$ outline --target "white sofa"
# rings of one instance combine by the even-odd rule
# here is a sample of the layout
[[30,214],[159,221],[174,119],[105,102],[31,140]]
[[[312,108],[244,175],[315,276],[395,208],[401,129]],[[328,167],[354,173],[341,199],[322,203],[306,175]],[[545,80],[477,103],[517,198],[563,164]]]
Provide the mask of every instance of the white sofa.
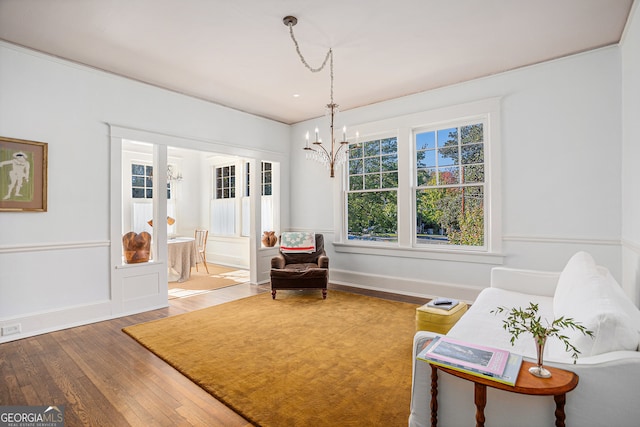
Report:
[[[576,364],[559,339],[551,338],[547,341],[543,364],[573,371],[579,375],[579,382],[576,389],[568,393],[565,408],[567,425],[585,427],[640,426],[640,312],[605,268],[596,265],[592,257],[587,252],[579,252],[570,259],[563,271],[558,273],[497,267],[492,270],[490,287],[483,290],[469,309],[447,335],[472,342],[502,348],[524,355],[528,361],[535,362],[536,353],[532,337],[528,333],[521,336],[512,347],[509,334],[502,327],[502,315],[489,313],[498,306],[526,308],[530,302],[538,303],[542,317],[550,320],[561,315],[572,317],[596,334],[593,339],[576,332],[566,331],[571,341],[581,352]],[[523,395],[487,388],[487,401],[485,412],[487,426],[498,427],[552,426],[555,422],[553,397]],[[441,372],[438,376],[438,425],[455,427],[473,425],[475,421],[474,390],[473,384]],[[427,339],[438,334],[421,330],[414,336],[414,359],[410,427],[430,427],[430,369],[428,364],[415,358]]]

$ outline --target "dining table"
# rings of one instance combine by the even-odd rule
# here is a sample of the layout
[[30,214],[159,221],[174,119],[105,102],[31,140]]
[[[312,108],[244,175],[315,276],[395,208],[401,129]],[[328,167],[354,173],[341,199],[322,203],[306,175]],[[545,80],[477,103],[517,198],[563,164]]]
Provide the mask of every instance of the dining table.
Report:
[[192,267],[196,266],[197,257],[195,239],[192,237],[177,237],[168,239],[168,282],[184,282],[190,278],[191,270]]

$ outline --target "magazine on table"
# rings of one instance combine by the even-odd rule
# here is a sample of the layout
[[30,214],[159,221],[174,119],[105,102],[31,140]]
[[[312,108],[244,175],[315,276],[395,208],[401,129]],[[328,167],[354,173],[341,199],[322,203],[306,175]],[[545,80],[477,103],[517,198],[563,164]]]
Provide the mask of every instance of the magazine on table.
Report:
[[445,336],[441,336],[436,339],[426,348],[421,353],[422,356],[430,361],[441,362],[493,376],[499,376],[504,374],[510,355],[509,351],[491,347],[483,346],[462,341]]
[[429,358],[425,354],[429,347],[435,343],[440,337],[436,337],[417,357],[418,359],[429,363],[458,371],[490,380],[502,383],[507,385],[514,386],[517,380],[523,360],[523,356],[518,354],[510,353],[505,369],[502,375],[493,375],[467,368],[451,363]]

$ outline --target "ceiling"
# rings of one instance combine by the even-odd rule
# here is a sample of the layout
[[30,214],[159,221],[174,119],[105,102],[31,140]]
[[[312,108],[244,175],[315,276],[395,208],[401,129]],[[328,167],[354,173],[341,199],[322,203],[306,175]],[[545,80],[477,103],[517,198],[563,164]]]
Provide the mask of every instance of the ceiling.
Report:
[[0,0],[0,39],[167,89],[289,124],[321,116],[330,96],[329,69],[314,74],[303,66],[282,17],[293,15],[299,19],[294,31],[302,53],[312,67],[319,67],[329,47],[334,51],[335,101],[345,110],[465,81],[617,43],[621,38],[633,0],[393,0],[54,0]]

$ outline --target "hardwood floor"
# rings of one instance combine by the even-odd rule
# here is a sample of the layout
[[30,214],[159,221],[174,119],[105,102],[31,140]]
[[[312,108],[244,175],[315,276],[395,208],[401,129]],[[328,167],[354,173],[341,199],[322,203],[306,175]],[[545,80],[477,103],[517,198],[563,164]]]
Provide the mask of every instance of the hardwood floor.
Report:
[[[39,406],[44,405],[65,406],[65,426],[215,426],[236,427],[252,425],[121,331],[123,327],[208,307],[270,290],[268,285],[241,284],[186,298],[171,299],[168,308],[138,314],[0,344],[0,406]],[[339,289],[394,300],[421,304],[428,300],[378,292],[364,291],[347,287],[330,285],[330,289]]]

